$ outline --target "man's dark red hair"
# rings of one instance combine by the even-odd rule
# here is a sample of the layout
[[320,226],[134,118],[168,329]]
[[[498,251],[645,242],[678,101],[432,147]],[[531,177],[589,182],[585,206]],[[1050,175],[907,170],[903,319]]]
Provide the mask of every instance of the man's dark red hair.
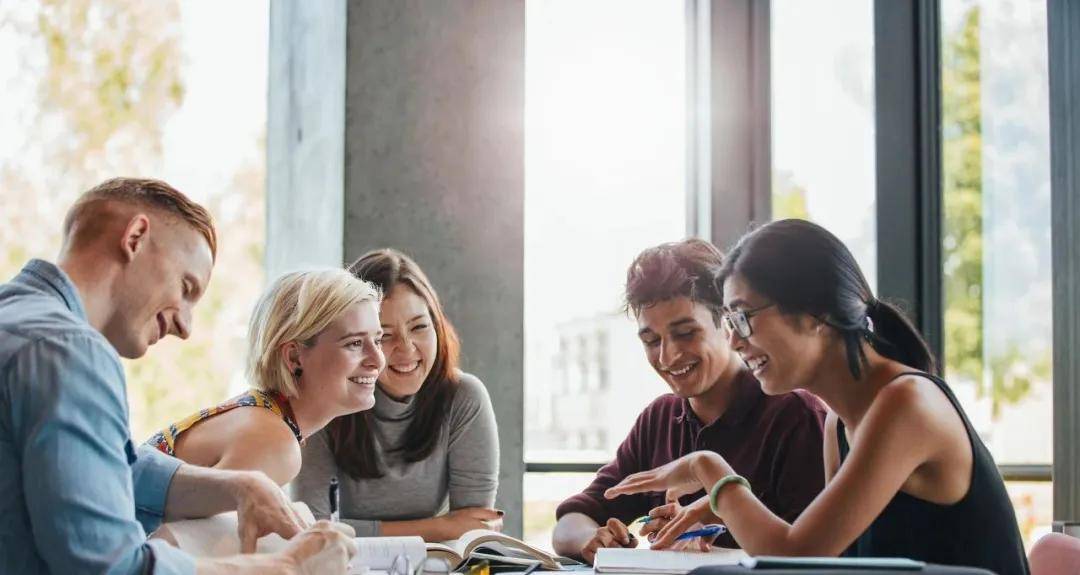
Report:
[[716,246],[701,239],[692,238],[676,242],[667,243],[646,249],[638,255],[628,269],[625,292],[625,308],[637,315],[644,309],[659,302],[681,297],[686,297],[707,307],[712,313],[715,322],[719,325],[723,302],[721,289],[716,280],[723,263],[724,255]]

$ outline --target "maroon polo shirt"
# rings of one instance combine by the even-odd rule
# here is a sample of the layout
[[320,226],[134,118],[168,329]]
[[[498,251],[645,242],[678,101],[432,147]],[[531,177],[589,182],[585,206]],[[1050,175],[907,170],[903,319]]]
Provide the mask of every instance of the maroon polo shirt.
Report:
[[[663,492],[626,495],[608,501],[602,494],[630,474],[659,467],[693,451],[710,450],[722,455],[736,472],[749,480],[754,494],[775,514],[791,523],[824,487],[823,438],[825,407],[814,395],[803,391],[774,396],[765,395],[754,377],[744,369],[734,383],[734,398],[725,413],[710,425],[704,425],[693,412],[687,400],[668,393],[653,401],[640,415],[617,451],[615,460],[604,466],[585,490],[561,503],[556,510],[557,518],[572,512],[584,513],[602,526],[611,516],[627,523],[665,503]],[[715,544],[729,547],[737,544],[726,533]],[[703,496],[704,491],[680,499],[684,506]]]

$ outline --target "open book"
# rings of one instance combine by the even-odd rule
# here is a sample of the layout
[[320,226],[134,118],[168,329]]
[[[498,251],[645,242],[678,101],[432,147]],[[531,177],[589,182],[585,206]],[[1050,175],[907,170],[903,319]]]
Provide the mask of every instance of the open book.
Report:
[[715,548],[709,552],[658,550],[630,548],[602,548],[597,550],[594,567],[596,573],[676,575],[686,574],[698,567],[709,565],[737,565],[741,559],[746,558],[747,554],[740,549]]
[[515,538],[494,531],[479,529],[466,532],[460,539],[439,543],[426,543],[419,537],[363,537],[355,539],[359,552],[350,564],[350,575],[361,575],[368,570],[387,571],[399,556],[407,559],[413,569],[420,566],[426,558],[445,560],[453,571],[470,560],[487,560],[494,564],[529,566],[536,563],[546,570],[563,570],[563,562],[576,563],[567,559],[558,557]]
[[[426,557],[446,559],[453,569],[471,559],[487,559],[494,563],[513,564],[526,566],[539,562],[544,569],[561,570],[563,563],[576,563],[564,558],[560,558],[515,538],[494,531],[478,529],[467,532],[459,539],[442,543],[425,543],[421,537],[383,537],[355,538],[360,551],[350,566],[351,572],[363,573],[363,568],[382,571],[387,571],[399,555],[406,556],[415,568]],[[197,557],[223,557],[237,554],[241,551],[237,531],[237,517],[235,511],[201,519],[180,521],[165,524],[153,535],[171,541],[179,548]],[[277,535],[270,534],[258,540],[257,553],[271,553],[284,548],[287,542]],[[314,519],[306,504],[294,502],[294,506],[300,515],[312,523]]]
[[539,562],[542,568],[549,570],[562,570],[564,564],[576,564],[571,560],[559,557],[513,537],[494,531],[481,529],[465,532],[459,539],[442,543],[426,543],[428,557],[440,557],[447,560],[454,569],[470,559],[486,559],[494,563],[514,564],[527,566]]

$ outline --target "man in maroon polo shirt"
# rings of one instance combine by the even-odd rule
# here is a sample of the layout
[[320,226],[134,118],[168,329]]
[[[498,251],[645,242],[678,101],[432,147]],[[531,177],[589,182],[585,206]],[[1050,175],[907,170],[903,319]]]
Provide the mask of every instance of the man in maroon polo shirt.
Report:
[[[556,553],[592,562],[598,547],[634,547],[638,543],[626,527],[632,521],[667,503],[663,493],[639,494],[606,500],[602,494],[630,474],[659,467],[693,451],[712,450],[723,456],[751,485],[755,494],[777,515],[792,522],[824,487],[822,432],[826,409],[815,396],[802,391],[776,396],[765,396],[754,376],[731,349],[721,325],[722,294],[713,280],[722,263],[722,253],[709,242],[692,239],[653,247],[641,253],[627,271],[626,306],[637,318],[640,339],[651,365],[672,390],[645,408],[616,452],[616,458],[601,469],[589,487],[558,505],[553,544]],[[642,528],[642,535],[657,531],[667,520],[657,519]],[[727,533],[714,542],[727,548],[738,545]],[[681,498],[678,504],[686,505],[705,495],[701,492]]]

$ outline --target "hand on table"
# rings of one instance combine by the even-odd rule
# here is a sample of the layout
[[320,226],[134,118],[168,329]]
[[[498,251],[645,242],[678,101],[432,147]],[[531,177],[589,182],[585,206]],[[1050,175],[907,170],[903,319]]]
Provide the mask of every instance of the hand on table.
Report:
[[438,518],[441,524],[440,529],[442,538],[446,540],[456,539],[466,532],[475,529],[487,529],[497,531],[501,531],[503,524],[503,514],[498,510],[480,507],[468,507],[454,510]]
[[638,541],[629,531],[626,525],[616,518],[610,518],[605,525],[598,528],[593,536],[581,550],[581,557],[589,564],[593,564],[597,550],[601,548],[632,548],[637,547]]

